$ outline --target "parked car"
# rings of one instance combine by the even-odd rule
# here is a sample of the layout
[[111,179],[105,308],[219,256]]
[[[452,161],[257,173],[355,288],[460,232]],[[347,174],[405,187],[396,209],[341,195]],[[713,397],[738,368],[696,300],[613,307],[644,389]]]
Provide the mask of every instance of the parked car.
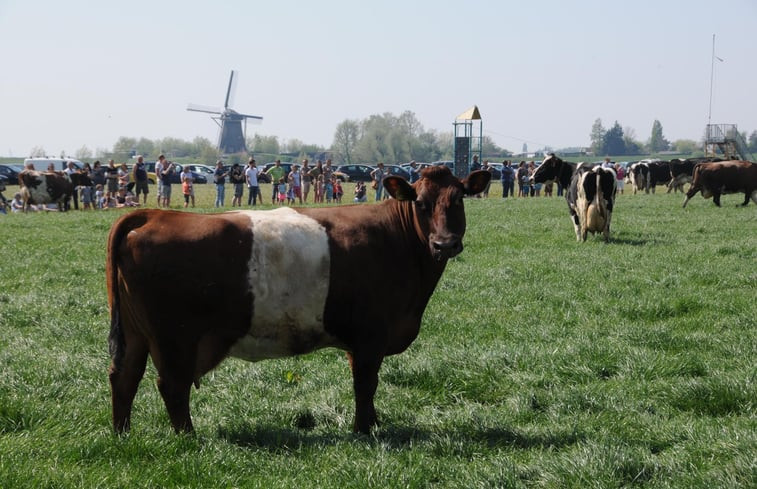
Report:
[[431,163],[431,165],[436,166],[438,166],[443,165],[448,167],[453,173],[454,175],[455,170],[455,166],[454,161],[444,160],[439,160],[441,161],[436,161]]
[[31,165],[36,171],[47,171],[51,164],[53,167],[54,171],[64,171],[68,166],[68,162],[73,162],[76,168],[80,170],[84,167],[83,163],[77,159],[65,158],[46,158],[26,158],[24,161],[24,167]]
[[19,164],[0,164],[0,176],[3,176],[7,178],[9,184],[18,184],[18,175],[23,169],[23,165]]
[[491,169],[490,171],[492,175],[491,180],[500,180],[501,178],[502,163],[491,163],[490,161],[489,166]]
[[[154,170],[155,166],[154,162],[151,163],[145,162],[145,166],[147,171],[148,184],[156,184],[157,178]],[[127,167],[131,175],[133,171],[133,164],[128,164]]]
[[391,175],[400,176],[406,180],[410,180],[410,172],[398,165],[385,165],[384,167],[386,172]]
[[376,168],[368,165],[358,164],[353,164],[349,165],[342,165],[337,167],[336,171],[344,175],[352,182],[362,181],[363,182],[367,182],[372,180],[370,174]]
[[[180,175],[183,170],[183,165],[174,162],[174,173],[172,174],[171,181],[172,184],[181,184],[181,177]],[[199,184],[206,184],[208,180],[204,173],[193,171],[192,172],[190,167],[190,171],[192,174],[194,179],[194,183]],[[155,182],[151,179],[156,177],[155,170],[155,162],[146,162],[146,166],[148,173],[148,180],[151,184]]]
[[214,181],[215,167],[207,165],[201,164],[190,164],[192,165],[187,165],[191,172],[195,172],[201,174],[202,174],[206,177],[207,181]]

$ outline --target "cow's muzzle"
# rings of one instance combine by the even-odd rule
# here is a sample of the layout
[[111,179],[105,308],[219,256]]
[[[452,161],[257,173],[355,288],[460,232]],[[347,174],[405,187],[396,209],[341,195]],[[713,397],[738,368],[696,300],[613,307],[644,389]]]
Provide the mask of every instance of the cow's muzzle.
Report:
[[432,254],[436,260],[448,259],[458,255],[462,252],[463,248],[462,239],[456,237],[445,239],[431,239],[430,243]]

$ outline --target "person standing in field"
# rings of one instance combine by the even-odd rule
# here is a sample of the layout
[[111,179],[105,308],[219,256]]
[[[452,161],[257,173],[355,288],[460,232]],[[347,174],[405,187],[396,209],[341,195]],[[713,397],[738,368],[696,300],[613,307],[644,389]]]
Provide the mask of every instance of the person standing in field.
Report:
[[311,185],[311,179],[310,172],[311,168],[309,166],[308,159],[303,159],[302,163],[302,167],[300,170],[301,179],[302,195],[302,200],[307,204],[307,199],[310,191]]
[[624,185],[625,171],[624,167],[617,163],[613,166],[616,173],[616,178],[617,188],[622,195],[624,190]]
[[164,159],[164,161],[160,175],[162,182],[162,188],[161,203],[162,207],[169,208],[172,190],[171,185],[171,180],[175,172],[175,168],[174,163]]
[[294,198],[299,199],[299,204],[302,205],[303,204],[302,191],[302,175],[297,165],[293,165],[292,170],[289,175],[288,179],[290,185],[292,189],[292,203],[294,203]]
[[162,174],[164,167],[167,163],[165,156],[162,153],[158,158],[158,159],[155,165],[155,169],[157,189],[157,204],[159,208],[162,202],[163,196],[163,183]]
[[182,186],[182,191],[184,198],[184,208],[187,208],[191,200],[192,207],[195,207],[194,189],[193,186],[194,180],[194,176],[190,170],[188,166],[184,166],[183,170],[180,177],[181,182]]
[[285,178],[286,172],[282,166],[281,168],[281,163],[279,159],[277,159],[274,165],[267,170],[262,173],[270,176],[272,185],[272,204],[276,203],[277,193],[277,187],[278,183],[281,178]]
[[108,166],[105,170],[106,172],[107,190],[107,194],[108,198],[115,198],[118,192],[118,176],[119,169],[115,165],[114,159],[110,159]]
[[[68,161],[66,168],[62,171],[70,178],[72,174],[79,172],[75,165],[73,161]],[[75,210],[79,210],[78,201],[78,191],[75,191],[72,196]],[[67,211],[69,207],[68,201],[64,203],[64,207]]]
[[412,184],[419,180],[420,176],[420,172],[417,164],[414,160],[410,162],[409,175],[410,175],[409,182],[410,183]]
[[[258,196],[260,195],[259,184],[259,173],[255,160],[251,158],[249,161],[244,173],[245,179],[248,189],[248,199],[247,204],[248,206],[252,205],[253,206],[257,204]],[[276,195],[276,187],[274,186],[273,190]],[[262,195],[261,197],[261,205],[262,203]]]
[[383,184],[383,180],[385,176],[384,166],[383,162],[379,162],[374,170],[370,174],[372,181],[372,186],[375,191],[375,198],[376,202],[380,202],[382,200]]
[[510,161],[504,159],[503,163],[500,179],[502,186],[502,198],[504,199],[509,196],[514,198],[514,192],[515,172],[510,165]]
[[133,169],[133,177],[135,184],[135,191],[137,203],[141,192],[143,195],[143,204],[147,205],[147,198],[149,190],[148,178],[143,156],[139,155]]
[[230,171],[230,181],[233,186],[234,192],[232,203],[232,207],[238,206],[241,207],[244,185],[246,180],[244,172],[239,163],[234,163]]
[[222,161],[218,159],[214,173],[214,182],[216,186],[216,191],[215,208],[224,207],[225,193],[225,180],[227,175],[228,177],[229,172],[224,170]]
[[525,161],[521,161],[516,172],[516,178],[518,182],[519,192],[519,197],[528,197],[529,191],[529,176]]

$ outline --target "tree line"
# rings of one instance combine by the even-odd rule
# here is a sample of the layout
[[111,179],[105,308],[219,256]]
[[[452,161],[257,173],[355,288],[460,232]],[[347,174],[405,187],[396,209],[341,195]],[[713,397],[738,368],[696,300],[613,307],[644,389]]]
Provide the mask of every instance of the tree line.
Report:
[[[246,144],[251,154],[294,159],[306,157],[316,158],[329,157],[336,164],[367,163],[372,164],[380,161],[389,164],[403,163],[412,160],[423,162],[453,159],[453,131],[427,130],[410,110],[398,115],[387,113],[372,115],[362,120],[346,119],[337,125],[331,145],[327,147],[306,143],[298,139],[281,139],[277,136],[254,134],[246,138]],[[217,160],[219,155],[216,145],[206,138],[197,137],[190,141],[174,138],[152,140],[147,138],[120,137],[111,150],[101,149],[94,151],[84,146],[71,155],[78,159],[88,161],[94,158],[124,160],[138,154],[152,160],[162,153],[170,159],[188,162],[209,164]],[[654,120],[649,138],[645,142],[639,141],[631,128],[622,128],[618,121],[606,129],[599,117],[592,125],[588,150],[595,155],[630,155],[653,154],[670,150],[684,154],[695,154],[702,151],[702,141],[683,139],[670,142],[665,138],[660,120]],[[482,157],[494,159],[513,157],[512,153],[496,144],[488,135],[482,137]],[[742,134],[750,152],[757,153],[757,130],[748,135]],[[225,158],[229,162],[244,162],[246,155],[231,155]],[[44,148],[35,147],[29,156],[45,156]],[[541,152],[562,152],[546,146]]]
[[[604,128],[601,119],[597,118],[593,124],[590,135],[590,150],[596,155],[629,155],[652,154],[668,151],[684,154],[695,154],[703,151],[703,139],[699,141],[687,139],[682,139],[671,142],[664,137],[662,124],[656,118],[652,125],[650,137],[645,142],[641,142],[636,139],[633,129],[629,128],[623,129],[617,121],[608,129]],[[746,132],[740,134],[747,143],[747,150],[753,153],[757,153],[757,129],[747,136]]]

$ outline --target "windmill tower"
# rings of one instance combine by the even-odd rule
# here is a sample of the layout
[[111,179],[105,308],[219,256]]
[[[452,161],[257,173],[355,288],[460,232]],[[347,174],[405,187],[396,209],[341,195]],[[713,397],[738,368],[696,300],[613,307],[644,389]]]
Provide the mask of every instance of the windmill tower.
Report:
[[246,153],[245,137],[247,120],[251,119],[256,122],[262,121],[263,117],[239,113],[229,107],[232,102],[236,86],[237,72],[232,70],[231,73],[223,109],[192,104],[188,105],[187,110],[206,113],[215,114],[212,118],[220,128],[218,143],[218,149],[223,154]]

